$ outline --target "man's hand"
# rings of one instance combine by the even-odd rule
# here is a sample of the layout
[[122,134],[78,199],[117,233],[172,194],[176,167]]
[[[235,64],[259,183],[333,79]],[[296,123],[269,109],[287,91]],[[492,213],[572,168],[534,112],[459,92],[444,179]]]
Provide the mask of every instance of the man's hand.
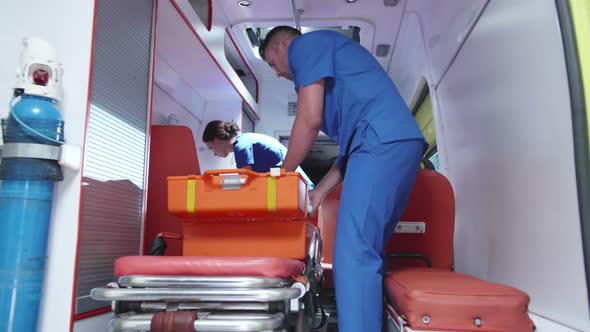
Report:
[[320,129],[323,117],[324,99],[324,79],[321,79],[311,84],[300,88],[298,94],[296,116],[292,130],[287,153],[283,163],[283,167],[286,171],[290,172],[294,171],[301,164],[313,145]]
[[312,190],[309,192],[309,196],[310,204],[312,209],[310,213],[312,215],[314,215],[317,211],[325,196],[325,193],[320,192],[317,190]]
[[312,209],[311,213],[312,215],[316,213],[318,208],[327,194],[336,186],[342,181],[342,178],[338,167],[336,162],[327,174],[326,174],[315,188],[309,192],[309,198]]

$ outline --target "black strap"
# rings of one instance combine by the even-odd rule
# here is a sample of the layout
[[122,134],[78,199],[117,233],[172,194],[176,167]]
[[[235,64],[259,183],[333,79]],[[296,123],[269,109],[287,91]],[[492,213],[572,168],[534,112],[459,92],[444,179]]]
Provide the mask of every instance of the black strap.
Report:
[[151,244],[148,253],[148,255],[155,256],[163,256],[167,247],[167,246],[166,242],[162,236],[157,236]]
[[425,262],[426,266],[430,268],[432,267],[432,263],[428,257],[422,254],[414,253],[392,253],[388,254],[388,257],[397,258],[402,258],[419,259]]

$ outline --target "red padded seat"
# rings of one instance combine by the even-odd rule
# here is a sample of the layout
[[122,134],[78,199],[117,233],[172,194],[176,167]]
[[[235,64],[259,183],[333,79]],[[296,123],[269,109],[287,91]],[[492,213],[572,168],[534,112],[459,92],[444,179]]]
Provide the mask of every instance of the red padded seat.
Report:
[[[424,222],[426,226],[426,232],[422,234],[408,233],[394,233],[386,248],[385,253],[416,253],[426,256],[431,260],[433,267],[451,270],[453,263],[453,244],[455,217],[455,206],[454,193],[450,182],[444,175],[433,170],[419,170],[417,177],[407,205],[400,221],[413,221]],[[424,262],[414,259],[398,259],[389,261],[389,270],[401,267],[424,267]]]
[[[151,129],[149,168],[146,212],[144,228],[144,254],[148,254],[150,245],[159,233],[165,232],[175,234],[182,234],[181,220],[168,212],[167,203],[167,177],[191,174],[200,174],[200,170],[192,130],[184,126],[167,126],[153,125]],[[168,248],[164,254],[169,256],[182,255],[182,242],[175,240],[167,241]]]
[[243,276],[266,277],[287,277],[300,276],[303,272],[305,265],[303,262],[291,259],[270,257],[258,257],[254,258],[244,257],[202,257],[180,256],[127,256],[115,260],[115,276],[138,275],[163,276],[177,275],[178,276]]
[[[417,175],[416,180],[407,205],[400,221],[413,221],[424,222],[426,226],[426,232],[422,234],[403,234],[395,233],[385,249],[385,253],[420,254],[430,259],[434,267],[451,270],[453,263],[453,243],[455,208],[454,194],[451,184],[445,176],[433,170],[420,170]],[[341,192],[341,185],[339,185],[326,196],[321,205],[318,224],[323,238],[323,264],[326,287],[333,287],[332,274],[333,251]],[[413,259],[390,259],[386,262],[389,269],[403,267],[419,267],[425,265],[421,260]]]
[[515,288],[495,283],[488,282],[475,277],[441,269],[415,268],[402,268],[388,274],[384,280],[385,291],[389,302],[396,312],[404,317],[410,327],[414,330],[439,331],[533,331],[533,323],[528,315],[529,295]]

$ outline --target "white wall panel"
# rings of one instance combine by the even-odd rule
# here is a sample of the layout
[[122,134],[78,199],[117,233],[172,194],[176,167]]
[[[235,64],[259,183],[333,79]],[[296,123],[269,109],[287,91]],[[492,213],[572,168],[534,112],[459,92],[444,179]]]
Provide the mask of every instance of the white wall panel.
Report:
[[411,106],[414,97],[418,95],[422,79],[424,79],[431,85],[433,82],[426,50],[424,42],[424,36],[420,22],[420,16],[415,13],[411,13],[404,16],[403,22],[401,26],[400,32],[389,69],[388,73],[392,78],[405,102]]
[[[440,165],[440,171],[446,175],[446,154],[444,122],[444,115],[440,112],[437,94],[433,87],[435,86],[428,51],[426,46],[421,14],[415,7],[404,16],[388,73],[394,82],[404,100],[411,109],[419,100],[424,85],[428,87],[432,104],[432,109],[435,129],[437,149],[439,155]],[[413,6],[417,5],[412,1]]]
[[[173,99],[156,84],[154,87],[154,94],[152,114],[152,125],[180,125],[189,127],[192,130],[196,148],[200,142],[200,138],[196,135],[203,125],[201,119],[196,117],[192,112],[190,112]],[[204,111],[200,111],[199,115]]]
[[428,52],[429,60],[431,67],[432,83],[436,86],[450,64],[456,53],[464,41],[473,25],[488,2],[488,0],[447,0],[434,2],[429,0],[415,0],[409,1],[406,7],[406,16],[415,15],[418,20],[423,32],[424,44]]
[[[160,0],[158,10],[156,73],[155,80],[157,87],[154,97],[154,116],[152,124],[175,124],[187,126],[192,129],[201,172],[210,169],[235,168],[233,154],[225,158],[215,157],[202,141],[202,132],[210,120],[235,120],[239,125],[241,121],[242,99],[222,71],[191,29],[195,29],[201,39],[205,41],[209,50],[215,50],[219,41],[223,52],[224,27],[219,26],[220,22],[225,22],[221,12],[215,10],[217,5],[214,0],[214,17],[212,31],[207,31],[187,0],[178,0],[179,6],[185,8],[184,14],[191,23],[187,24],[175,6],[176,0]],[[225,58],[224,54],[219,55],[213,51],[213,55],[223,69],[228,69],[243,86],[241,82]]]
[[[199,87],[194,87],[182,76],[184,63],[180,62],[175,62],[169,63],[164,56],[160,56],[156,53],[156,58],[154,72],[154,81],[161,91],[167,94],[170,98],[174,99],[177,104],[194,115],[195,117],[199,118],[205,108],[206,100],[199,92]],[[166,35],[162,35],[161,38],[166,38]]]
[[294,120],[294,116],[288,116],[287,107],[289,101],[296,102],[297,98],[293,83],[285,79],[261,80],[261,92],[260,115],[261,119],[256,125],[256,132],[261,133],[278,138],[278,134],[282,132],[290,133]]
[[[221,100],[231,98],[243,98],[257,112],[258,106],[252,95],[248,91],[225,57],[224,48],[224,42],[225,28],[229,25],[221,7],[220,1],[212,1],[213,22],[211,32],[207,29],[194,10],[188,0],[161,0],[162,16],[166,18],[167,22],[177,25],[181,24],[187,27],[187,23],[174,17],[173,21],[167,19],[179,15],[173,4],[177,5],[206,46],[215,60],[215,63],[210,55],[200,51],[196,53],[189,53],[181,51],[186,46],[198,44],[197,48],[202,48],[201,44],[193,35],[192,39],[188,39],[188,35],[184,33],[180,34],[171,34],[169,39],[162,42],[175,45],[174,47],[162,46],[162,52],[168,50],[175,51],[165,55],[169,63],[177,63],[173,58],[192,57],[192,62],[198,66],[183,67],[183,74],[194,76],[186,80],[193,80],[199,76],[208,75],[214,71],[216,79],[209,79],[205,81],[209,86],[199,90],[206,99]],[[197,60],[195,56],[202,57],[204,60]]]
[[455,258],[457,270],[521,288],[531,296],[531,311],[563,325],[585,331],[590,329],[574,166],[574,155],[568,85],[561,38],[554,3],[550,1],[526,0],[517,1],[497,0],[491,2],[440,85],[437,92],[446,127],[448,174],[455,190],[456,210]]
[[[0,96],[6,106],[14,83],[15,72],[21,49],[21,39],[25,36],[37,36],[44,39],[56,47],[59,59],[63,63],[64,72],[63,81],[64,99],[60,106],[65,123],[65,141],[71,144],[82,145],[84,138],[86,115],[88,103],[88,88],[94,6],[94,0],[67,0],[54,2],[24,1],[2,1],[0,8],[0,25],[2,48],[0,55]],[[40,313],[39,331],[69,331],[72,299],[76,242],[77,238],[81,175],[81,171],[64,171],[65,180],[56,184],[48,247],[48,259],[45,278],[45,285]],[[0,107],[0,116],[7,116],[7,107]],[[24,22],[22,13],[26,13],[27,18]],[[77,14],[68,15],[72,12]]]

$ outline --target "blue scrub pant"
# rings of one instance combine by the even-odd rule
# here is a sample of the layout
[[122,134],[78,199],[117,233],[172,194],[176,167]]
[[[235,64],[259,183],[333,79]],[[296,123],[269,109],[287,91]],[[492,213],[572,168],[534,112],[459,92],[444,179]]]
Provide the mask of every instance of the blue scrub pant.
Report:
[[335,241],[333,266],[338,316],[339,332],[381,332],[382,324],[383,303],[382,284],[384,268],[382,253],[393,233],[405,208],[417,174],[425,141],[417,139],[380,143],[372,128],[367,126],[354,141],[349,152],[338,215]]

